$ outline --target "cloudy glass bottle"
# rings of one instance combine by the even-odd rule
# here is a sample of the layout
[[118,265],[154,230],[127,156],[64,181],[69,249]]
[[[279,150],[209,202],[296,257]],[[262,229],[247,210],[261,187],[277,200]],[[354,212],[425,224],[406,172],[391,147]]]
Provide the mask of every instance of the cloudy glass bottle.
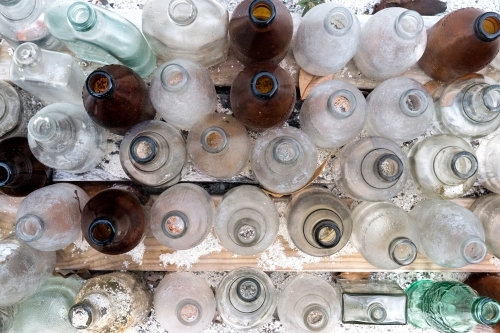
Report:
[[500,226],[500,195],[492,193],[487,195],[482,196],[476,200],[474,202],[470,209],[479,220],[481,221],[485,231],[486,244],[488,248],[497,258],[500,257],[500,241],[496,235],[496,231]]
[[23,114],[23,110],[20,97],[17,91],[8,83],[4,81],[0,81],[0,139],[10,136],[21,136],[16,134],[22,131],[25,116]]
[[477,175],[479,183],[491,191],[500,194],[500,162],[497,160],[500,153],[500,135],[496,134],[483,140],[476,151],[476,154],[478,162],[478,171]]

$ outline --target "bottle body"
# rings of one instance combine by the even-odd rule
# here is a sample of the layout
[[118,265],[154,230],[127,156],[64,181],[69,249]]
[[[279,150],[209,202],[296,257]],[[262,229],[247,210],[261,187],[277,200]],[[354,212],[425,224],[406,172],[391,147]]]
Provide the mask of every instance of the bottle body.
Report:
[[483,140],[476,151],[478,162],[478,181],[490,191],[500,194],[500,163],[497,162],[497,157],[500,152],[500,135],[495,135],[490,138]]
[[470,208],[476,217],[481,221],[485,231],[486,244],[488,248],[496,257],[500,257],[500,242],[496,236],[495,238],[495,232],[500,226],[500,195],[496,194],[488,194],[477,199]]
[[11,85],[4,81],[0,81],[0,138],[5,138],[8,136],[13,135],[21,129],[23,112],[21,101],[18,93]]

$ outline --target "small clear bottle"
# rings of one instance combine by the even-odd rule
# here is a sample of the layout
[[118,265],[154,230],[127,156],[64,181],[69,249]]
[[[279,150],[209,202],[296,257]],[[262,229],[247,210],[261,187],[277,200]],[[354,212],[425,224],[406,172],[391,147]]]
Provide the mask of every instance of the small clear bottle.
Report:
[[339,80],[331,80],[319,85],[312,90],[305,100],[300,110],[300,114],[299,118],[301,130],[310,136],[316,147],[328,149],[339,148],[355,138],[362,130],[367,118],[366,105],[365,99],[359,89],[349,83]]
[[125,173],[133,180],[142,184],[153,187],[161,187],[170,186],[177,183],[180,179],[182,168],[186,161],[186,145],[183,138],[177,129],[165,122],[156,120],[141,122],[130,129],[123,138],[120,147],[120,162]]
[[291,281],[279,295],[277,308],[280,321],[287,331],[299,333],[318,332],[325,333],[330,332],[334,332],[340,321],[341,307],[341,299],[339,289],[333,287],[328,283],[319,277],[308,274],[300,274]]
[[419,229],[422,244],[421,251],[432,261],[439,266],[447,268],[457,268],[483,261],[487,253],[487,248],[485,242],[485,232],[481,221],[469,210],[459,205],[449,201],[441,200],[428,200],[417,203],[409,214],[416,222]]
[[82,88],[85,82],[85,75],[76,62],[70,54],[45,50],[32,43],[24,43],[17,47],[12,58],[10,66],[10,78],[13,83],[40,99],[46,105],[61,102],[70,103],[80,107],[83,105],[82,96]]
[[335,163],[337,164],[340,171],[340,175],[336,182],[337,186],[347,195],[352,198],[359,200],[370,201],[382,201],[387,200],[397,195],[403,188],[406,182],[408,172],[408,160],[405,153],[402,150],[399,145],[388,139],[374,136],[363,138],[348,144],[342,148]]
[[319,257],[331,255],[341,250],[346,244],[351,236],[352,228],[352,219],[350,210],[341,200],[327,189],[315,186],[312,186],[295,194],[293,194],[287,210],[287,229],[291,239],[298,249],[310,255]]
[[272,244],[277,235],[279,227],[279,214],[272,200],[260,189],[254,186],[246,185],[241,185],[230,190],[223,196],[222,201],[219,205],[217,215],[215,226],[215,232],[221,244],[228,250],[238,255],[248,256],[257,254],[262,252]]
[[486,244],[489,250],[498,258],[500,258],[500,241],[496,234],[500,227],[500,195],[491,193],[487,195],[479,197],[473,204],[470,209],[479,220],[481,221],[485,231]]
[[262,271],[248,267],[242,267],[228,273],[220,282],[216,290],[216,298],[217,308],[225,324],[239,330],[249,330],[258,327],[270,319],[275,311],[277,302],[277,296],[276,291],[271,279]]
[[14,133],[22,131],[23,119],[23,110],[20,97],[17,91],[8,83],[4,81],[0,81],[0,139],[12,136],[19,136]]
[[413,145],[408,155],[413,179],[419,188],[426,197],[433,199],[441,199],[445,200],[459,197],[465,194],[473,185],[476,179],[477,175],[478,164],[476,156],[471,146],[464,140],[458,137],[451,135],[435,135],[424,138]]
[[195,184],[183,183],[171,187],[159,195],[152,206],[151,213],[151,230],[156,239],[164,245],[175,250],[186,250],[194,247],[200,244],[210,232],[214,223],[215,215],[215,206],[213,201],[209,194],[201,187]]
[[164,329],[171,333],[194,333],[203,331],[211,324],[215,314],[216,308],[216,303],[214,294],[211,288],[206,281],[192,273],[186,272],[178,272],[165,276],[157,287],[154,294],[154,308],[157,319]]
[[480,144],[476,151],[476,154],[478,162],[478,170],[477,179],[484,187],[493,192],[500,194],[500,163],[498,160],[498,156],[500,156],[500,134],[495,134],[495,135],[484,139]]

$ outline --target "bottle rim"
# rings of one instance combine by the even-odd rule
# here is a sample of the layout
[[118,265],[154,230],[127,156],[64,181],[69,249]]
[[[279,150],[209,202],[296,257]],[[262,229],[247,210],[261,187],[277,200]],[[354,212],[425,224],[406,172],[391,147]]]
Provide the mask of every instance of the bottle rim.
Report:
[[[402,266],[411,265],[409,264],[413,263],[417,256],[418,250],[416,246],[409,238],[403,237],[399,237],[395,239],[390,243],[389,254],[392,260],[396,263]],[[397,251],[401,246],[405,246],[409,254],[403,257],[398,256]]]
[[87,77],[85,85],[88,92],[92,97],[99,99],[103,99],[111,96],[114,91],[115,87],[114,81],[111,75],[106,72],[102,70],[96,70]]
[[189,78],[189,75],[186,69],[179,64],[173,63],[167,65],[161,70],[160,75],[161,86],[170,91],[176,91],[180,89],[185,86]]
[[[477,159],[475,155],[467,151],[461,151],[457,153],[456,153],[451,160],[451,168],[454,174],[461,179],[467,179],[471,177],[477,172],[478,168],[478,163]],[[458,168],[457,165],[460,158],[465,158],[469,160],[470,164],[471,164],[469,169],[465,172],[461,172]]]
[[[334,221],[325,219],[320,221],[313,227],[313,231],[314,239],[318,245],[319,245],[323,248],[332,248],[336,246],[340,241],[342,237],[342,233],[338,224]],[[328,229],[334,232],[334,238],[332,239],[325,240],[324,233]]]
[[[129,153],[132,159],[136,162],[140,164],[146,164],[152,161],[157,156],[158,150],[158,145],[154,139],[148,136],[141,135],[134,138],[130,144]],[[140,155],[139,153],[140,152],[144,155]]]
[[401,13],[395,21],[395,31],[401,38],[406,39],[412,39],[416,37],[421,33],[424,28],[424,24],[422,16],[418,12],[411,10],[406,10]]
[[[474,319],[479,323],[486,325],[493,325],[500,321],[500,306],[497,301],[491,298],[487,297],[478,297],[472,304],[473,311],[472,311]],[[484,316],[485,312],[490,313],[489,317]]]
[[[274,20],[276,16],[276,10],[275,6],[273,2],[269,0],[253,0],[249,7],[248,15],[252,23],[258,28],[264,28],[269,26]],[[261,19],[256,15],[256,11],[262,8],[264,9],[264,14]]]
[[[401,176],[404,169],[403,164],[400,158],[395,154],[384,154],[377,159],[376,166],[376,170],[378,175],[384,180],[388,182],[392,182],[398,180]],[[395,165],[396,173],[388,174],[385,170],[384,163],[388,161],[392,161]]]
[[22,68],[26,68],[35,66],[41,62],[42,58],[42,51],[39,46],[31,42],[27,42],[20,45],[16,48],[14,52],[13,59],[17,66]]
[[331,34],[337,36],[342,36],[347,34],[350,30],[353,24],[353,16],[350,10],[342,6],[338,6],[333,8],[325,15],[324,22],[324,26],[326,31]]
[[[105,246],[111,244],[115,238],[116,234],[115,224],[113,222],[110,218],[102,216],[97,218],[93,220],[88,229],[88,236],[92,243],[99,246]],[[104,230],[96,230],[96,227],[100,229],[105,228]],[[98,234],[96,233],[102,233],[102,235]]]
[[327,108],[330,114],[338,118],[344,119],[349,117],[355,112],[357,105],[357,101],[355,96],[349,90],[345,89],[341,89],[336,91],[330,95],[327,101]]
[[[474,26],[474,32],[476,37],[480,40],[486,42],[491,42],[497,39],[500,35],[500,14],[493,12],[485,12],[476,18]],[[487,30],[491,28],[491,32]]]
[[274,97],[278,91],[279,85],[276,77],[274,74],[267,71],[263,71],[258,73],[252,78],[251,83],[251,89],[253,94],[259,99],[264,100],[268,100]]
[[[91,308],[86,304],[83,302],[81,302],[76,304],[71,307],[68,313],[68,317],[71,324],[71,325],[77,329],[84,329],[88,328],[91,324],[93,319],[92,314]],[[80,315],[86,316],[87,320],[83,323],[80,324],[76,322],[75,316],[82,316]]]
[[205,129],[202,133],[200,137],[200,141],[203,149],[209,153],[218,153],[225,149],[228,143],[228,138],[225,131],[221,128],[216,126],[212,126]]
[[[174,210],[167,213],[163,218],[161,225],[162,230],[165,235],[170,238],[176,239],[181,237],[185,235],[189,228],[189,219],[182,211]],[[180,222],[180,225],[175,225],[169,226],[169,222]]]
[[[318,304],[313,303],[306,307],[303,312],[303,316],[302,320],[307,329],[311,331],[320,331],[324,329],[328,325],[329,321],[329,315],[327,310],[322,306]],[[313,317],[318,321],[312,322],[311,317]],[[317,320],[318,314],[320,315],[320,320]],[[316,312],[316,314],[313,313]]]
[[[403,94],[401,96],[399,103],[400,108],[403,113],[411,117],[416,117],[420,115],[426,111],[429,104],[429,99],[424,92],[418,89],[409,89]],[[409,102],[411,103],[409,106]]]
[[176,309],[176,315],[178,319],[183,325],[188,326],[194,326],[202,319],[203,313],[202,314],[203,309],[199,302],[194,299],[190,298],[186,298],[179,302]]
[[[3,16],[7,19],[14,22],[23,20],[32,15],[36,7],[36,1],[32,1],[10,0],[3,0],[0,2],[2,2],[0,6],[0,14]],[[22,16],[18,17],[12,17],[11,15],[11,11],[9,10],[4,11],[2,7],[8,7],[17,5],[17,4],[21,3],[21,6],[32,5],[29,9],[28,11],[24,12]]]
[[483,240],[478,237],[470,237],[464,241],[461,245],[461,253],[464,260],[471,264],[475,264],[479,263],[483,261],[487,254],[487,249],[486,245]]
[[15,227],[15,232],[18,238],[26,242],[32,242],[37,240],[41,238],[45,230],[45,222],[40,217],[33,214],[26,214],[17,220]]
[[67,17],[68,21],[73,28],[74,29],[79,32],[84,32],[90,30],[95,24],[97,20],[97,14],[95,9],[91,5],[81,1],[77,1],[70,6],[67,11]]
[[[190,24],[196,19],[198,10],[195,4],[192,0],[174,0],[170,1],[168,9],[168,14],[173,23],[180,26],[185,26]],[[175,10],[180,8],[179,7],[186,7],[188,15],[185,11],[181,8],[179,12]]]
[[[251,303],[255,301],[260,297],[261,293],[262,292],[260,283],[255,279],[251,277],[246,277],[238,281],[236,288],[236,293],[239,299],[247,303]],[[245,295],[242,291],[245,285],[250,285],[255,289],[249,296]]]

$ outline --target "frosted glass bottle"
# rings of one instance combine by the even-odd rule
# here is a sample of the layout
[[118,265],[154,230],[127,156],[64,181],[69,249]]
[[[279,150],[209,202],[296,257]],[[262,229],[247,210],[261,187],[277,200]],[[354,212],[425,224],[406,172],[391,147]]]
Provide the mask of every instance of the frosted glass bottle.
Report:
[[200,119],[191,129],[188,134],[187,141],[187,149],[190,159],[195,167],[202,172],[207,175],[218,178],[229,178],[238,175],[247,165],[249,161],[251,149],[251,145],[250,138],[246,129],[243,124],[234,117],[219,113],[212,113]]
[[248,267],[242,267],[228,273],[220,282],[216,290],[216,296],[217,308],[225,324],[238,330],[249,330],[258,327],[269,320],[275,311],[277,302],[277,296],[276,291],[271,279],[262,271]]
[[279,295],[277,308],[280,321],[286,330],[290,332],[302,333],[313,332],[334,332],[340,321],[341,305],[341,299],[339,290],[331,286],[330,284],[319,277],[308,274],[300,274],[291,281]]
[[260,184],[266,189],[272,192],[283,194],[291,193],[300,189],[306,185],[311,181],[316,169],[317,159],[317,154],[315,146],[307,134],[296,128],[290,127],[277,127],[266,130],[256,141],[251,156],[251,165],[253,173]]
[[424,86],[418,82],[412,79],[403,77],[397,77],[386,80],[377,86],[367,97],[367,120],[365,129],[368,135],[381,136],[400,144],[407,141],[414,139],[425,132],[432,122],[434,115],[434,104],[431,96]]
[[200,244],[210,232],[214,223],[215,215],[215,206],[213,201],[209,194],[201,187],[194,184],[182,183],[171,187],[159,195],[152,206],[151,213],[151,230],[156,239],[165,246],[177,250],[184,250],[192,248]]
[[332,149],[340,147],[352,140],[360,133],[364,126],[367,118],[365,98],[359,90],[354,86],[346,82],[339,80],[331,80],[319,85],[312,90],[305,100],[300,110],[300,114],[299,118],[301,130],[310,136],[316,147],[328,149]]
[[55,268],[56,258],[55,252],[51,251],[47,252],[36,250],[14,236],[10,236],[0,241],[0,306],[9,306],[21,302],[34,293],[49,277]]
[[394,269],[411,264],[416,258],[420,244],[420,237],[418,228],[414,220],[404,210],[393,204],[388,202],[362,202],[354,208],[352,212],[353,226],[351,241],[354,246],[367,262],[376,267],[384,269]]
[[445,200],[459,197],[465,194],[473,185],[476,179],[478,164],[476,156],[471,146],[464,140],[458,137],[451,135],[434,135],[425,138],[412,146],[408,156],[414,181],[418,187],[426,197],[434,199],[441,199]]
[[143,321],[151,310],[152,304],[152,295],[144,279],[135,273],[129,272],[114,272],[108,274],[97,276],[86,281],[86,282],[75,297],[74,304],[69,311],[69,319],[71,324],[82,333],[91,333],[95,332],[106,333],[121,333],[126,331],[130,327]]
[[136,26],[118,14],[95,5],[83,1],[67,0],[62,0],[54,3],[47,9],[45,16],[47,26],[51,34],[60,40],[78,57],[84,60],[106,64],[122,64],[130,68],[142,77],[147,77],[156,67],[156,58],[145,38]]
[[73,57],[65,53],[45,50],[32,43],[24,43],[16,48],[10,66],[10,78],[13,83],[37,97],[46,105],[61,102],[71,103],[77,106],[82,106],[82,88],[85,82],[85,75],[76,62]]
[[419,229],[422,245],[421,251],[432,261],[439,266],[447,268],[458,268],[470,264],[480,263],[486,257],[487,249],[485,243],[485,232],[481,222],[472,212],[467,209],[452,202],[443,200],[428,200],[417,203],[409,214],[417,223]]
[[157,319],[164,329],[171,333],[194,333],[203,331],[211,324],[215,314],[216,308],[216,303],[214,294],[211,288],[206,281],[192,273],[186,272],[178,272],[171,274],[167,274],[156,288],[154,295],[154,308]]
[[357,50],[360,38],[361,30],[360,24],[357,17],[346,7],[340,4],[334,3],[324,3],[315,6],[306,13],[301,20],[292,44],[294,57],[298,65],[306,71],[314,75],[323,76],[333,74],[343,68],[354,55]]
[[500,156],[500,133],[484,139],[480,144],[476,152],[478,163],[478,171],[477,178],[480,183],[490,191],[500,194],[500,161],[498,161],[498,156]]
[[340,171],[340,174],[336,181],[337,186],[347,195],[352,198],[359,200],[370,201],[382,201],[387,200],[397,195],[404,187],[408,172],[408,160],[405,154],[402,150],[399,145],[388,139],[374,136],[375,137],[365,137],[348,144],[341,149],[336,162]]
[[312,186],[295,194],[293,194],[287,210],[287,229],[291,239],[296,246],[302,251],[310,255],[319,257],[331,255],[341,250],[346,244],[351,236],[352,226],[352,219],[350,210],[341,200],[327,189],[315,186]]
[[241,185],[230,190],[223,196],[222,201],[219,205],[215,225],[215,231],[218,238],[222,245],[228,250],[233,252],[238,255],[242,255],[246,256],[260,253],[267,249],[274,241],[278,232],[279,226],[279,214],[273,202],[262,190],[257,187],[248,185]]
[[148,0],[142,10],[142,31],[157,56],[164,61],[180,58],[187,59],[201,63],[204,67],[209,67],[226,60],[228,53],[228,27],[229,15],[227,9],[216,0],[193,1],[189,0]]
[[23,118],[27,118],[23,114],[23,110],[20,97],[17,91],[8,83],[4,81],[0,81],[0,139],[9,136],[21,136],[14,134],[23,130]]
[[489,250],[498,258],[500,258],[500,241],[496,235],[497,230],[500,228],[500,195],[491,193],[477,199],[470,208],[476,217],[481,221],[485,231],[486,244]]
[[44,251],[55,251],[64,248],[74,242],[81,233],[81,227],[80,223],[81,215],[81,211],[89,199],[88,195],[79,187],[72,184],[58,183],[37,190],[29,194],[21,203],[17,211],[16,218],[15,230],[17,237],[24,241],[33,248]]
[[424,52],[427,40],[427,35],[422,17],[418,12],[397,7],[398,8],[387,8],[380,11],[373,15],[362,27],[360,40],[358,50],[353,58],[356,67],[367,77],[376,80],[382,80],[398,76],[411,67],[416,64]]
[[[202,117],[215,111],[217,107],[217,96],[215,88],[209,73],[201,64],[185,59],[175,59],[165,63],[156,69],[152,75],[149,93],[153,106],[165,121],[174,126],[180,129],[188,130]],[[185,0],[180,0],[176,2],[181,2]]]
[[156,120],[150,120],[138,124],[131,128],[124,137],[120,145],[120,162],[124,171],[132,180],[145,185],[155,187],[161,187],[170,186],[176,183],[180,180],[180,173],[186,161],[186,146],[184,140],[178,130],[167,123]]

